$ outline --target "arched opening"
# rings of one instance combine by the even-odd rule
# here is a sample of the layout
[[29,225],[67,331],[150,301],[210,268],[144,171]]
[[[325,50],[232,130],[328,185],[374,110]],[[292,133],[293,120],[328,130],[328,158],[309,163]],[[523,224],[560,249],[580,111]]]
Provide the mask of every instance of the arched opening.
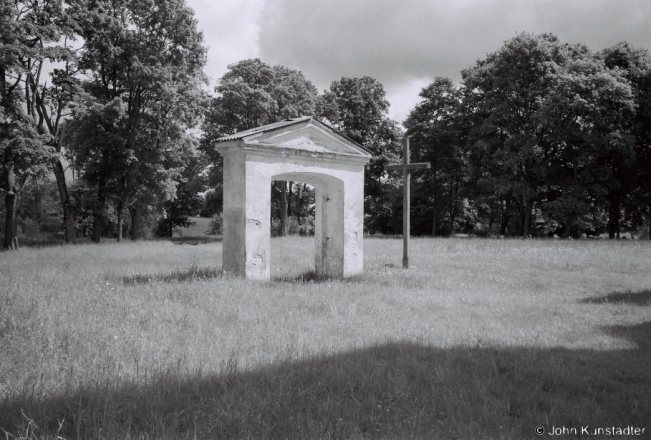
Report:
[[290,281],[299,280],[307,280],[317,278],[315,274],[314,247],[314,240],[315,232],[314,228],[316,201],[316,190],[313,186],[303,182],[289,180],[285,181],[276,180],[271,182],[270,254],[270,279]]
[[315,189],[314,230],[314,264],[313,269],[317,276],[344,277],[344,182],[340,179],[330,175],[311,172],[286,172],[270,176],[272,181],[290,181],[304,183]]
[[291,181],[278,181],[271,182],[271,237],[276,237],[288,235],[314,236],[315,198],[315,188],[305,182]]

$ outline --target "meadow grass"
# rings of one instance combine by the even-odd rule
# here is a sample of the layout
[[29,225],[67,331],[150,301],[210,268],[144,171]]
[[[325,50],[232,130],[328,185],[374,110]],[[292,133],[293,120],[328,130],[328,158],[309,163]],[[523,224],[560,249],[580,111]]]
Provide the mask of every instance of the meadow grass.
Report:
[[402,244],[399,239],[365,239],[365,273],[348,280],[321,280],[313,275],[314,238],[272,238],[272,281],[264,283],[221,277],[221,242],[185,246],[163,241],[24,249],[0,254],[0,433],[10,438],[120,439],[233,438],[537,438],[533,430],[538,424],[548,432],[555,428],[637,427],[646,431],[639,438],[651,438],[651,243],[642,241],[562,241],[451,239],[412,239],[411,270],[400,268]]
[[188,219],[193,223],[188,227],[175,228],[173,235],[175,237],[207,237],[206,233],[209,231],[210,227],[211,218],[201,217],[192,217]]

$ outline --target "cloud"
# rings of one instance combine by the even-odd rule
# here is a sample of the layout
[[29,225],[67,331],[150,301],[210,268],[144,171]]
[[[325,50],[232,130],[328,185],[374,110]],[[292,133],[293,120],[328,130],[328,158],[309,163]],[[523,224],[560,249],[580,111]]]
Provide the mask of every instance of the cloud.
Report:
[[649,47],[651,43],[651,2],[639,0],[610,1],[606,0],[492,0],[440,0],[322,0],[315,2],[300,0],[267,0],[258,20],[259,32],[258,43],[259,55],[264,62],[282,65],[300,70],[321,89],[327,88],[332,81],[343,77],[372,76],[384,84],[389,96],[400,100],[400,90],[413,92],[413,84],[427,83],[437,76],[450,77],[457,81],[461,79],[460,71],[500,48],[505,41],[524,31],[535,33],[552,32],[565,42],[585,44],[595,51],[624,40],[639,46]]
[[264,4],[264,0],[188,0],[187,4],[194,10],[199,29],[204,33],[204,44],[209,47],[208,54],[208,63],[205,69],[206,74],[210,77],[213,85],[227,71],[227,65],[248,58],[258,57],[258,36],[259,32],[258,19]]
[[193,8],[209,49],[206,73],[213,79],[212,84],[226,72],[227,65],[248,58],[259,57],[268,64],[279,64],[300,70],[322,90],[341,77],[371,76],[383,83],[392,106],[390,116],[401,122],[418,100],[418,90],[438,76],[448,77],[460,82],[462,69],[470,67],[478,60],[499,49],[505,41],[524,31],[535,33],[551,32],[565,42],[586,44],[594,51],[625,40],[639,46],[651,47],[651,2],[644,0],[322,0],[316,2],[301,0],[187,0],[189,6]]
[[423,88],[431,83],[430,78],[422,78],[420,79],[413,79],[402,83],[394,84],[385,88],[387,93],[386,97],[390,104],[388,117],[402,123],[409,113],[420,100],[419,94]]

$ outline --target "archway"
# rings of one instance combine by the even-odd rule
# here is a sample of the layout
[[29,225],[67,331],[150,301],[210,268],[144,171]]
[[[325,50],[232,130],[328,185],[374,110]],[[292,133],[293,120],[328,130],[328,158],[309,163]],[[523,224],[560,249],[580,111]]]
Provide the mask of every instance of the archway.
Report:
[[270,277],[270,215],[271,199],[269,189],[272,180],[287,180],[304,182],[316,188],[315,236],[315,270],[319,275],[344,279],[363,271],[363,200],[364,166],[370,159],[370,153],[333,129],[309,117],[279,122],[219,139],[216,147],[224,157],[224,214],[223,273],[267,281]]

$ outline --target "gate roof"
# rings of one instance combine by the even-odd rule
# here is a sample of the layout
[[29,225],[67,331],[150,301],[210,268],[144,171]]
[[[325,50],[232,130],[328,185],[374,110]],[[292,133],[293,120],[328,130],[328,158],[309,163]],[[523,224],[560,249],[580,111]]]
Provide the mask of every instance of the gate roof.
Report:
[[219,138],[215,146],[220,152],[225,153],[235,150],[255,151],[270,155],[285,156],[289,155],[329,158],[347,162],[368,162],[372,156],[370,152],[340,132],[309,116],[290,119],[262,126]]

